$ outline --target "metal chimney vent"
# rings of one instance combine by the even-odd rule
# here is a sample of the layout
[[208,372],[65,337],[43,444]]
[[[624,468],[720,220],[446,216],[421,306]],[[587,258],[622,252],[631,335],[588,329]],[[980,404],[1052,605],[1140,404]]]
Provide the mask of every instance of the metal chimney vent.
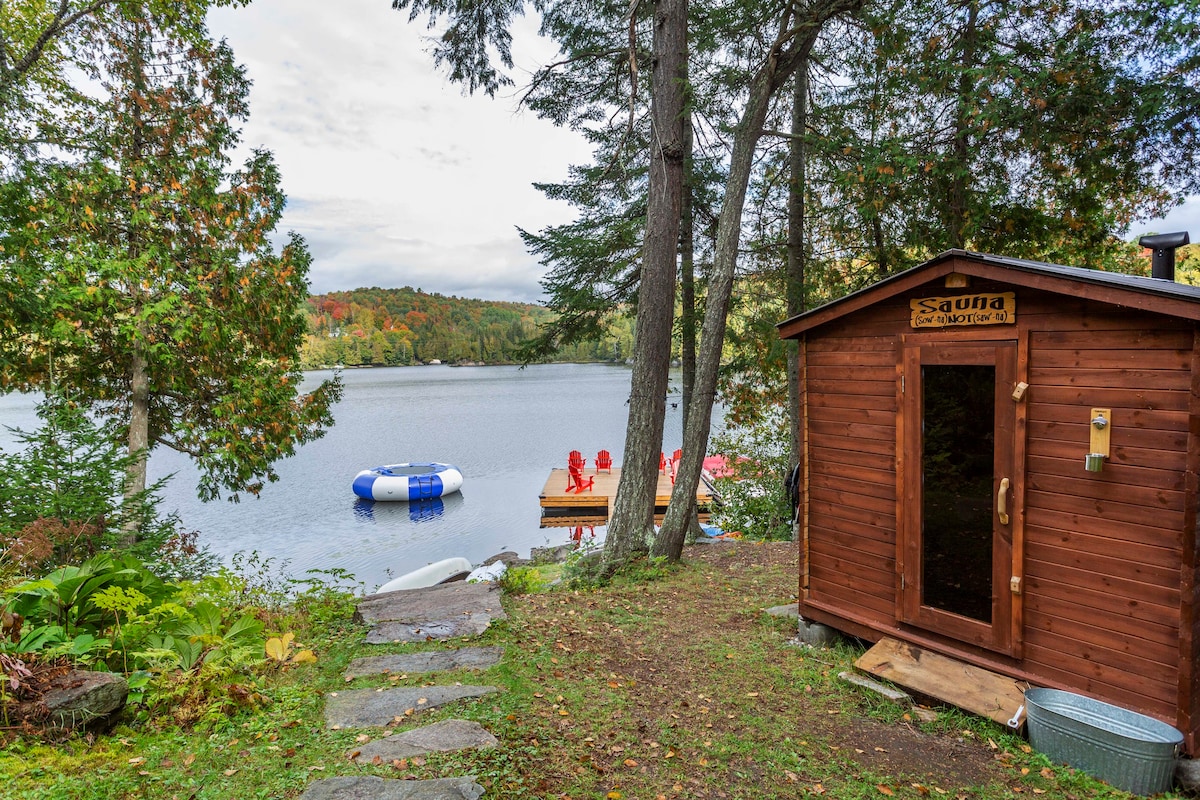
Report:
[[1175,277],[1175,249],[1190,243],[1188,231],[1144,236],[1139,239],[1140,246],[1152,250],[1152,277],[1163,280],[1174,281]]

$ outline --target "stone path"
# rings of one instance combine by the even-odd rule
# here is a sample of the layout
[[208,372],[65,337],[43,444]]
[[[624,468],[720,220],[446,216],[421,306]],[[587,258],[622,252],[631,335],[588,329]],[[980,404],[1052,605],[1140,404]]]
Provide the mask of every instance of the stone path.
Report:
[[[498,691],[494,686],[451,685],[354,689],[331,692],[326,696],[325,719],[327,729],[364,728],[386,728],[381,736],[362,744],[349,754],[357,763],[384,763],[429,753],[498,746],[498,740],[477,723],[453,718],[392,735],[391,726],[428,709]],[[500,587],[493,583],[458,583],[372,595],[361,600],[354,619],[373,624],[366,638],[367,643],[443,641],[484,632],[493,620],[507,618],[500,604]],[[471,776],[421,781],[396,780],[371,776],[326,778],[309,784],[300,800],[477,800],[485,791]],[[358,658],[350,664],[344,676],[347,680],[387,673],[404,674],[487,668],[499,662],[503,647],[469,647],[437,651]]]

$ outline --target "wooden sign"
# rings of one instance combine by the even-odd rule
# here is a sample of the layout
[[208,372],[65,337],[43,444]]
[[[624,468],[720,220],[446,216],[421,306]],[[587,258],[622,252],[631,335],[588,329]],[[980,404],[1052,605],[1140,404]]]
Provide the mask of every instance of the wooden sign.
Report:
[[952,326],[969,326],[1003,324],[1013,324],[1016,320],[1015,294],[1010,292],[913,299],[910,301],[911,315],[911,328],[938,328]]

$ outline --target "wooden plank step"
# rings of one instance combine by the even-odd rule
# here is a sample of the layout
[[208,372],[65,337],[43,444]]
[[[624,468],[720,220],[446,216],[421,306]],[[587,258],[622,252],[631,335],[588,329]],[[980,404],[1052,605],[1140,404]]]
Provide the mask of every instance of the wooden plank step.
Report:
[[1024,703],[1022,684],[1014,679],[954,659],[909,643],[885,637],[855,662],[856,668],[921,694],[937,699],[1005,725]]

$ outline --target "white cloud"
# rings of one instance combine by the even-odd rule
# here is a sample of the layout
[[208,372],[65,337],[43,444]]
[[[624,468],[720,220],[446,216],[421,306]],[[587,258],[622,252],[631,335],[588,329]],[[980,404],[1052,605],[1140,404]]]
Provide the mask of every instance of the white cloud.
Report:
[[[242,136],[247,147],[265,147],[276,155],[289,203],[280,228],[303,234],[315,256],[310,276],[314,293],[368,286],[392,287],[409,285],[429,291],[504,300],[537,300],[543,267],[525,252],[515,227],[535,230],[572,219],[569,206],[546,199],[531,183],[563,180],[569,164],[585,161],[590,154],[582,138],[516,109],[515,97],[466,96],[435,70],[423,39],[429,33],[421,20],[409,24],[407,12],[392,11],[389,0],[256,0],[247,8],[214,10],[208,19],[213,36],[226,38],[252,81],[251,114]],[[516,79],[553,55],[548,45],[533,38],[531,21],[519,23],[514,54],[518,64]]]

